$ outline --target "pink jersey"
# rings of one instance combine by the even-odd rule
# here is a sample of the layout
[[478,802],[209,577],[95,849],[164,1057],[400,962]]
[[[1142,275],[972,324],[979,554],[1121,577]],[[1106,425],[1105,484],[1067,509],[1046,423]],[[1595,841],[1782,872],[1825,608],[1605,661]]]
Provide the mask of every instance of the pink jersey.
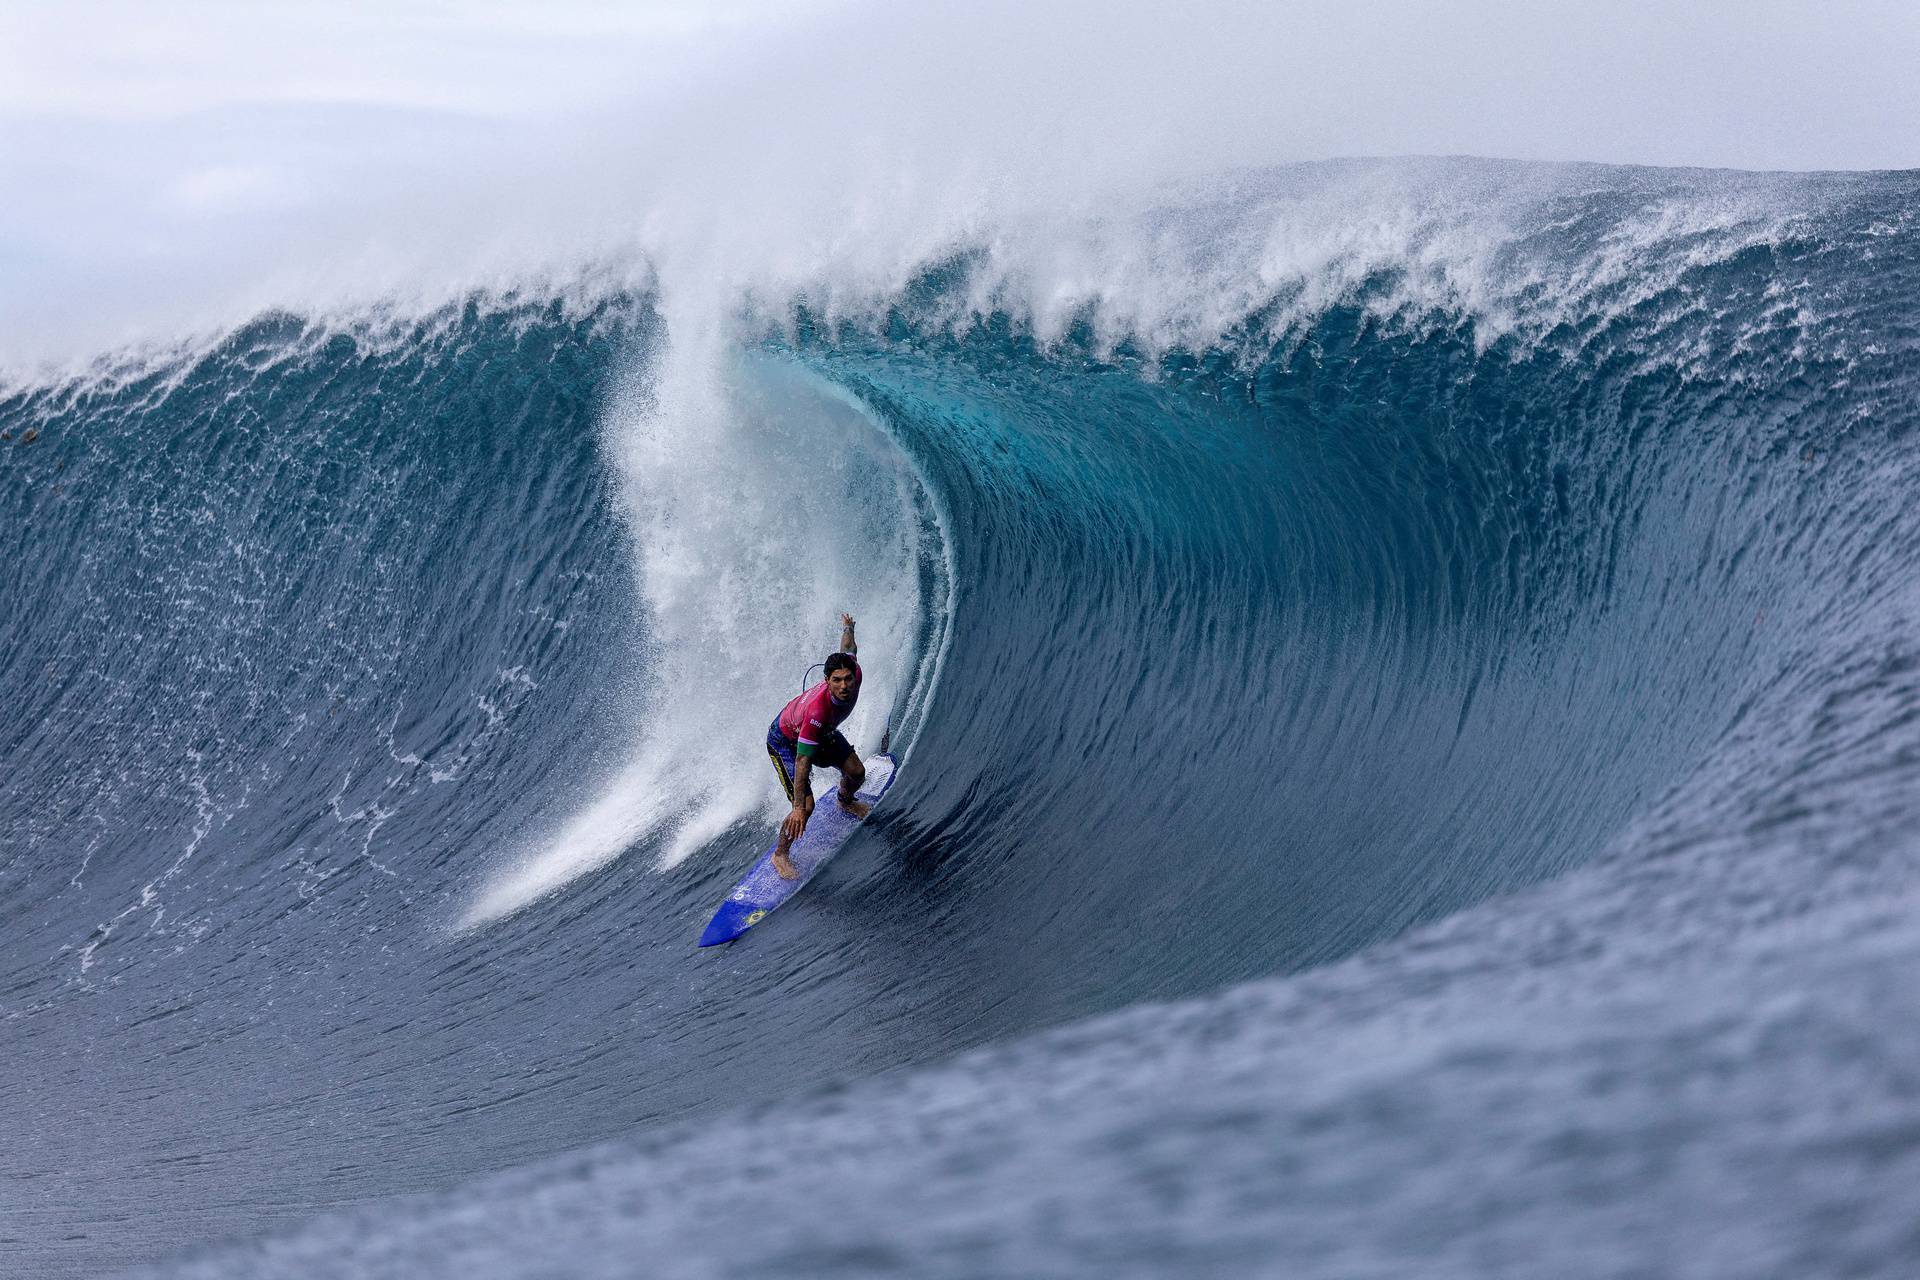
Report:
[[777,720],[780,733],[796,746],[796,755],[808,755],[843,723],[853,710],[861,687],[862,671],[856,662],[853,671],[853,685],[845,702],[836,702],[832,697],[827,683],[823,681],[795,697],[784,707]]

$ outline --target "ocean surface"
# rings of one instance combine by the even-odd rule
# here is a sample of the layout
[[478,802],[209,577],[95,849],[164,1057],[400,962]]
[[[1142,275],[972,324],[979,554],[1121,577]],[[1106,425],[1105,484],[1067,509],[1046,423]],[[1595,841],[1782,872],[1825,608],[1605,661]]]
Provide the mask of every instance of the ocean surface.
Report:
[[[425,307],[281,312],[0,386],[0,1273],[10,1276],[275,1277],[1908,1277],[1920,1271],[1920,174],[1769,174],[1443,160],[1290,166],[1165,185],[1133,204],[984,229],[878,277],[765,280],[701,308],[628,264]],[[856,615],[868,685],[848,735],[866,752],[890,729],[903,769],[884,805],[802,895],[728,949],[692,944],[779,814],[764,725],[833,646],[842,609]]]

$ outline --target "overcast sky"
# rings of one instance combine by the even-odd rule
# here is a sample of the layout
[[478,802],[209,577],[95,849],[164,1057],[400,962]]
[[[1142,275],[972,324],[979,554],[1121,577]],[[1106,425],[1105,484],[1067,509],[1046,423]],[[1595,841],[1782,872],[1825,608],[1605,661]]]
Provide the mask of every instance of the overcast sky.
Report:
[[1347,155],[1447,154],[1752,168],[1902,168],[1920,165],[1920,3],[1871,0],[1547,4],[1537,0],[1362,0],[1162,5],[1012,2],[855,4],[845,0],[764,0],[591,4],[579,0],[264,4],[241,0],[0,0],[0,348],[0,360],[61,317],[88,317],[95,341],[167,324],[165,304],[250,282],[239,307],[352,269],[373,289],[414,269],[456,273],[479,261],[602,247],[672,192],[692,218],[703,201],[792,211],[951,185],[953,172],[1031,203],[1069,199],[1119,171],[1164,178],[1212,168]]
[[[878,28],[875,53],[899,53],[900,10],[944,45],[921,56],[961,52],[991,90],[1021,92],[1004,71],[1016,68],[1042,102],[1061,84],[1175,108],[1181,89],[1240,105],[1282,128],[1296,117],[1305,136],[1278,144],[1370,153],[1437,150],[1523,157],[1793,168],[1911,167],[1920,162],[1920,6],[1895,0],[1672,0],[1557,4],[1534,0],[1146,5],[1066,3],[867,6],[826,0],[662,0],[588,4],[582,0],[318,0],[285,6],[244,0],[7,0],[0,4],[0,117],[11,130],[56,117],[122,121],[257,104],[379,106],[502,116],[556,113],[659,92],[696,65],[707,71],[736,52],[754,73],[770,33],[800,61],[861,42],[863,28]],[[1145,76],[1116,86],[1099,63],[1138,69]],[[872,67],[873,79],[888,83],[901,68]]]

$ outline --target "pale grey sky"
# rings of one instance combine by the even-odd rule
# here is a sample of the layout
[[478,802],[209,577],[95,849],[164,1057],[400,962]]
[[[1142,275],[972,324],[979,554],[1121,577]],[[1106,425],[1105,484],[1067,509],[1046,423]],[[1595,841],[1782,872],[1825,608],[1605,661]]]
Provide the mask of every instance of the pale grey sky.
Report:
[[[1360,0],[1164,5],[1087,3],[864,5],[838,0],[664,0],[623,4],[574,0],[323,0],[287,6],[240,0],[8,0],[0,5],[0,118],[11,131],[51,117],[128,121],[249,105],[377,106],[504,116],[557,114],[659,92],[695,65],[722,70],[731,53],[756,72],[769,40],[786,43],[803,80],[806,62],[869,45],[902,64],[866,68],[875,83],[912,82],[919,57],[937,62],[936,81],[963,63],[988,90],[1044,100],[1077,90],[1132,99],[1118,107],[1181,110],[1181,96],[1236,105],[1282,133],[1280,146],[1345,154],[1444,150],[1519,157],[1770,168],[1914,167],[1920,156],[1920,6],[1895,0],[1616,0],[1562,5],[1531,0]],[[925,31],[927,46],[913,50],[912,29]]]

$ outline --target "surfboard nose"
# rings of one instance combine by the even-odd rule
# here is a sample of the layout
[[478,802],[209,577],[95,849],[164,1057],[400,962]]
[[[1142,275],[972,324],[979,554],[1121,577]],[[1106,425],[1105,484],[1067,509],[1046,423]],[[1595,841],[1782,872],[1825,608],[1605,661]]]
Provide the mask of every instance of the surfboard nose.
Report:
[[712,918],[698,941],[698,947],[708,947],[731,942],[761,920],[768,913],[749,904],[729,901],[723,904]]

